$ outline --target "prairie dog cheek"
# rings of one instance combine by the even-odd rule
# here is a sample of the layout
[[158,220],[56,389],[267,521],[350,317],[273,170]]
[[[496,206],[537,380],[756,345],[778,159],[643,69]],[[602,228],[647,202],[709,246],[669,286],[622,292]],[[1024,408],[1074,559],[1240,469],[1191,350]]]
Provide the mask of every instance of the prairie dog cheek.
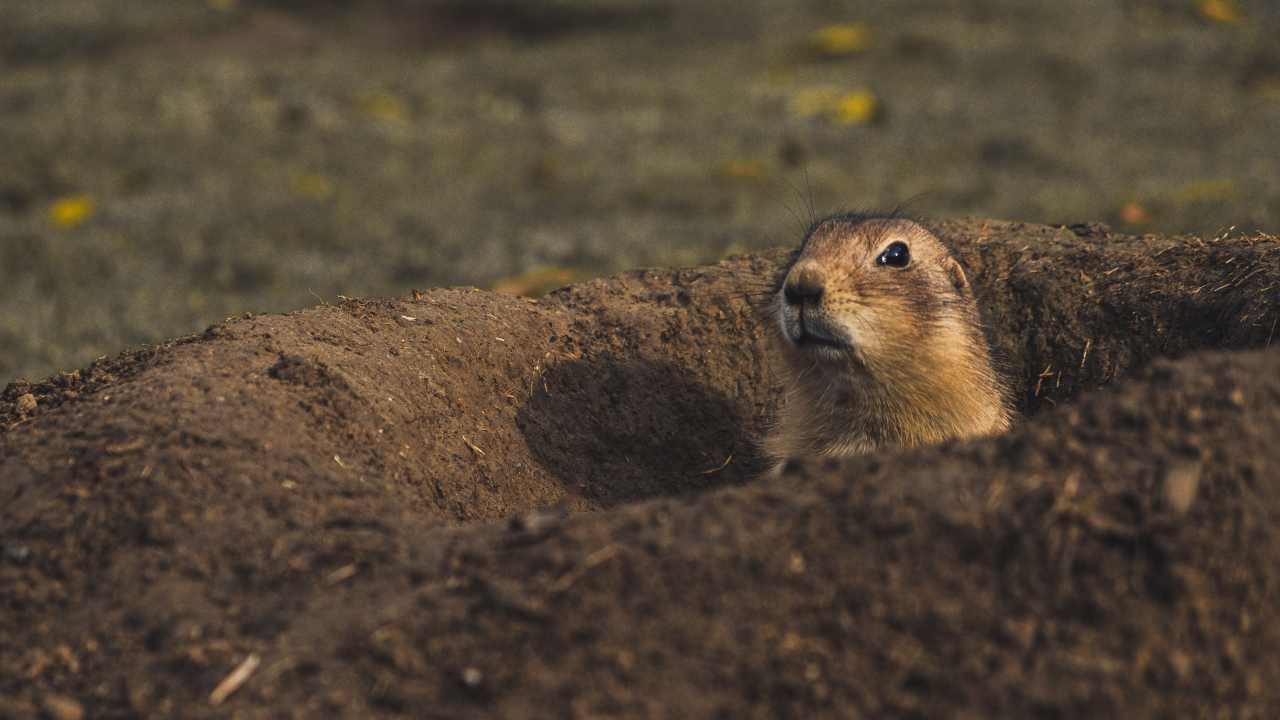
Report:
[[871,321],[867,310],[859,309],[854,310],[846,307],[838,311],[828,313],[831,324],[840,328],[856,350],[863,354],[871,354],[883,349],[885,343],[884,328],[880,327],[878,323]]

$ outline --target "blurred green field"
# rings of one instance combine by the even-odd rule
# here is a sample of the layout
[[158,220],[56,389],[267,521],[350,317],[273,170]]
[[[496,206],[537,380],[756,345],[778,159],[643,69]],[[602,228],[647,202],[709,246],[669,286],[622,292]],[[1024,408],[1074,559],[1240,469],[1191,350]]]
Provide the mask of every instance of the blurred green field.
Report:
[[545,0],[371,0],[357,3],[248,0],[7,0],[0,10],[0,383],[69,369],[135,344],[192,332],[233,313],[292,310],[343,295],[402,294],[411,288],[463,284],[524,288],[636,266],[699,263],[728,253],[793,242],[811,211],[902,205],[925,215],[977,215],[1045,222],[1105,221],[1124,231],[1214,233],[1223,228],[1280,230],[1280,9],[1274,3],[1216,0],[873,2],[750,0]]

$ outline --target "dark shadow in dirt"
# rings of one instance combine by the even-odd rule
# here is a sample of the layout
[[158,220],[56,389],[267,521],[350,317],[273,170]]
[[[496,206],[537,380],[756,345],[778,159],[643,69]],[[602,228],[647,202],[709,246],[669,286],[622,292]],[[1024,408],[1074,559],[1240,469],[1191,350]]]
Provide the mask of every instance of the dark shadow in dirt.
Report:
[[684,495],[751,480],[764,468],[757,441],[748,433],[749,424],[733,401],[689,376],[687,370],[676,365],[628,361],[608,356],[590,360],[571,361],[551,367],[543,376],[543,383],[518,412],[517,422],[532,455],[573,493],[607,508],[652,497]]

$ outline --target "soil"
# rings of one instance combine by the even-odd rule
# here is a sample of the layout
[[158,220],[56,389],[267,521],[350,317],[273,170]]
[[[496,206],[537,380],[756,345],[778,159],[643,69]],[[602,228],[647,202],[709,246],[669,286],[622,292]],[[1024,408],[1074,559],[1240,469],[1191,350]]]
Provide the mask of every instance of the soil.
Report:
[[[1100,225],[1057,227],[969,219],[935,224],[963,260],[986,311],[992,341],[1018,389],[1023,420],[1008,436],[825,464],[795,464],[779,479],[760,479],[756,447],[776,403],[770,325],[760,305],[787,254],[780,250],[687,269],[638,271],[572,286],[537,301],[463,288],[392,299],[351,299],[287,315],[249,315],[37,383],[13,382],[0,400],[0,717],[190,717],[1096,717],[1275,716],[1280,709],[1280,444],[1280,350],[1273,347],[1280,310],[1280,239],[1256,234],[1200,238],[1119,235]],[[261,661],[231,695],[214,689],[249,657]]]

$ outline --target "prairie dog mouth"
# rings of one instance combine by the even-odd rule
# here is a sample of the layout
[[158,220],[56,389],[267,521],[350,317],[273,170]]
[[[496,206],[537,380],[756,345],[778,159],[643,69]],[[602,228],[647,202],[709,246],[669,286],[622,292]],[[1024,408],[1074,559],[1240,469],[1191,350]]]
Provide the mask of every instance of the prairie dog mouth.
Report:
[[792,338],[793,344],[800,348],[811,347],[825,347],[839,349],[845,349],[850,346],[847,342],[815,332],[807,328],[802,327],[797,335]]
[[801,349],[828,350],[846,350],[851,348],[851,342],[821,319],[813,317],[813,313],[800,310],[784,322],[785,337],[796,347]]

